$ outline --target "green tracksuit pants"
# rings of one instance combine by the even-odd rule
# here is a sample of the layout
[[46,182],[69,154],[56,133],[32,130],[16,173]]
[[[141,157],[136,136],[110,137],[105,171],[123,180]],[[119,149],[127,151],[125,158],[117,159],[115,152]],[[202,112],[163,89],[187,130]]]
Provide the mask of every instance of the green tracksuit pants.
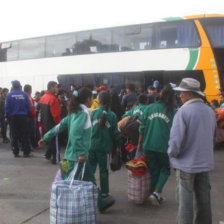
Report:
[[167,153],[153,152],[155,151],[146,150],[148,151],[145,151],[146,156],[152,178],[152,182],[151,187],[152,192],[155,192],[153,191],[157,190],[161,193],[164,186],[167,181],[170,174],[170,167],[169,158]]
[[[94,176],[91,165],[90,164],[88,159],[86,162],[85,170],[84,174],[83,181],[90,181],[95,184],[96,184],[95,176]],[[107,205],[107,201],[103,198],[100,190],[99,189],[98,200],[98,209],[101,211]],[[83,167],[84,163],[79,163],[77,171],[74,179],[79,180],[81,179]],[[74,168],[74,162],[69,162],[69,166],[67,174],[66,174],[65,178],[67,178]]]
[[91,167],[92,165],[93,173],[95,174],[97,166],[97,164],[99,164],[100,182],[100,186],[101,192],[103,195],[107,195],[109,192],[109,181],[108,168],[109,158],[109,154],[105,152],[100,152],[97,150],[90,150],[89,153],[89,160]]

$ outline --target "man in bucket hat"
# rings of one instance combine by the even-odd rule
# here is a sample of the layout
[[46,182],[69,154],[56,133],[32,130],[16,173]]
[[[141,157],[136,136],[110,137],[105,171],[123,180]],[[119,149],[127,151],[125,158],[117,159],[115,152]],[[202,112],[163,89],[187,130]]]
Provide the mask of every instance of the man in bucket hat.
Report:
[[[204,94],[200,91],[200,83],[196,80],[192,78],[184,78],[178,87],[173,89],[181,92],[180,95],[183,105],[175,115],[170,134],[168,154],[172,165],[176,170],[177,190],[177,199],[179,206],[177,220],[178,224],[194,223],[201,224],[212,224],[212,219],[210,197],[210,191],[209,172],[214,168],[213,153],[214,142],[216,126],[216,121],[214,113],[211,108],[206,105],[201,98]],[[195,195],[195,208],[193,201]],[[196,220],[192,220],[194,216]]]

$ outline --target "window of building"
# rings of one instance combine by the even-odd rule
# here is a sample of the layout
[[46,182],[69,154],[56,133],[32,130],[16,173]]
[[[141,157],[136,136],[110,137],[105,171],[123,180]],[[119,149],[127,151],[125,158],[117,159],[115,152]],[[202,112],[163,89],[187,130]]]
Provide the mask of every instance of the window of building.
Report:
[[26,59],[30,59],[41,58],[45,56],[45,39],[43,38],[35,38],[33,39],[21,40],[19,43],[19,59],[21,60]]
[[46,37],[46,57],[50,57],[61,56],[71,55],[75,54],[74,49],[74,45],[76,42],[75,33],[71,33],[67,34],[63,34],[59,35],[51,36]]

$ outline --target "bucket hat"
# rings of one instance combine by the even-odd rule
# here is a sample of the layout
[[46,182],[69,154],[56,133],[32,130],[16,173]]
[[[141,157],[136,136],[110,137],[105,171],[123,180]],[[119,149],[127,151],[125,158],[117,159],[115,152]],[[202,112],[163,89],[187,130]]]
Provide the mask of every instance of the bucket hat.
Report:
[[200,86],[200,82],[195,79],[191,78],[183,78],[179,86],[175,88],[172,88],[176,91],[187,91],[194,92],[202,96],[206,96],[205,95],[202,91],[201,93]]

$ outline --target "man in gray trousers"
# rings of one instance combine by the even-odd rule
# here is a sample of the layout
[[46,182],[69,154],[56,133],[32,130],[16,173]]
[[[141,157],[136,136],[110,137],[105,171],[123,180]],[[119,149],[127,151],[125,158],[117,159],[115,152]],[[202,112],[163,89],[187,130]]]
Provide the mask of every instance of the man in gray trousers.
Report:
[[[172,166],[176,169],[177,191],[177,200],[179,205],[177,221],[178,224],[212,224],[212,217],[210,197],[210,190],[211,188],[209,178],[209,171],[213,170],[214,164],[213,152],[216,127],[216,119],[213,110],[203,102],[202,97],[204,95],[200,90],[200,84],[197,80],[190,78],[184,78],[178,87],[173,89],[181,92],[180,97],[184,105],[179,109],[174,118],[172,127],[171,129],[168,153]],[[195,205],[193,200],[195,197]]]

